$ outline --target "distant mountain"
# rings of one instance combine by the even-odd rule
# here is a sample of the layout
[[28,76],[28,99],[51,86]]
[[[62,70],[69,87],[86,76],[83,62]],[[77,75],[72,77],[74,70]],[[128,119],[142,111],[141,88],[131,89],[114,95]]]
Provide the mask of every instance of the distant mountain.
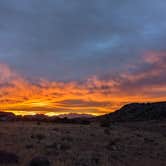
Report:
[[52,116],[50,117],[43,114],[30,115],[26,115],[22,117],[25,119],[30,120],[42,120],[46,119],[50,120],[48,119],[65,118],[69,119],[84,118],[92,118],[95,116],[88,114],[80,114],[74,113],[71,113],[67,114],[63,114]]
[[17,119],[21,119],[25,121],[44,121],[48,120],[49,117],[43,114],[38,114],[34,115],[27,115],[21,116]]
[[1,112],[0,110],[0,121],[4,121],[13,120],[15,119],[15,115],[13,113],[9,112]]
[[92,118],[95,116],[88,114],[80,114],[74,113],[71,113],[67,114],[61,114],[56,117],[65,118],[71,119],[78,118]]
[[166,102],[158,102],[156,103],[136,103],[128,104],[124,106],[120,109],[112,113],[105,115],[99,118],[104,119],[106,118],[111,120],[112,121],[134,121],[151,120],[161,120],[166,119]]
[[94,117],[93,115],[87,114],[77,114],[75,113],[63,114],[56,116],[52,116],[50,117],[46,115],[42,114],[31,115],[27,115],[21,116],[22,115],[17,116],[14,114],[10,112],[1,112],[0,110],[0,121],[39,121],[48,122],[69,123],[82,123],[87,124],[90,118]]
[[128,104],[124,106],[120,109],[112,113],[101,116],[96,117],[92,115],[88,114],[77,114],[75,113],[63,114],[56,116],[49,117],[45,115],[41,114],[31,115],[21,116],[17,116],[10,112],[0,112],[0,121],[14,121],[12,120],[21,121],[37,121],[54,122],[73,123],[82,123],[86,124],[91,121],[95,121],[106,120],[106,119],[113,122],[120,122],[134,121],[161,120],[166,120],[166,102],[158,102],[156,103],[134,103]]

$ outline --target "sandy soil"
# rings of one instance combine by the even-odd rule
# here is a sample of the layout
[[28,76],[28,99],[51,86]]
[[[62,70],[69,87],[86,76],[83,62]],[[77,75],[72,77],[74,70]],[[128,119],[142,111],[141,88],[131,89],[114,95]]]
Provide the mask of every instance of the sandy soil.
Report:
[[[31,159],[37,156],[44,156],[48,158],[52,166],[166,166],[166,122],[158,122],[154,121],[152,122],[137,122],[116,124],[112,124],[110,128],[101,127],[100,124],[94,123],[89,125],[44,123],[38,124],[35,122],[0,122],[0,151],[11,152],[19,156],[19,163],[14,165],[21,166],[28,166]],[[13,164],[0,164],[1,166]]]

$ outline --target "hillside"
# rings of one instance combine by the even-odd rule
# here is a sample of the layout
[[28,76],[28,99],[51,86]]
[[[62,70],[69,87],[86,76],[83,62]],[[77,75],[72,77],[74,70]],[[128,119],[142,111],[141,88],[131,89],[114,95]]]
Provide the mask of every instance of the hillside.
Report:
[[151,120],[161,120],[166,119],[166,102],[159,102],[155,103],[136,103],[128,104],[124,106],[120,109],[112,113],[102,116],[102,118],[107,118],[111,120],[112,121],[134,121]]

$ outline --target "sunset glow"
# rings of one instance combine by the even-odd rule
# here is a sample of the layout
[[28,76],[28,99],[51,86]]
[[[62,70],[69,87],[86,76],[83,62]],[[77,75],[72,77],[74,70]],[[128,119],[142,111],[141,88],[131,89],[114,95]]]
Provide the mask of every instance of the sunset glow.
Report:
[[[9,111],[14,113],[18,115],[27,115],[31,114],[42,113],[50,116],[69,113],[85,113],[97,115],[100,115],[114,111],[119,108],[123,105],[127,103],[136,102],[141,102],[166,101],[166,88],[165,83],[148,83],[148,80],[154,79],[163,76],[165,70],[165,66],[166,54],[158,52],[149,52],[142,56],[142,61],[134,66],[136,72],[131,72],[127,69],[118,75],[114,77],[110,77],[109,79],[101,79],[96,76],[93,76],[82,82],[72,81],[67,82],[49,81],[41,78],[36,81],[29,80],[18,73],[5,64],[0,64],[0,97],[0,107],[1,111]],[[139,71],[144,64],[154,66],[145,71]]]
[[153,0],[122,1],[112,0],[81,1],[77,0],[68,1],[62,0],[52,0],[44,1],[25,0],[21,1],[17,0],[0,0],[0,18],[1,22],[0,27],[0,111],[10,111],[20,115],[42,113],[50,116],[54,115],[70,113],[75,113],[100,115],[114,111],[120,108],[123,104],[134,102],[149,102],[166,101],[166,50],[165,45],[166,41],[166,37],[165,33],[166,25],[165,17],[166,13],[165,7],[166,1],[162,0],[157,1]]
[[113,166],[147,166],[166,166],[166,136],[165,132],[166,120],[166,0],[66,0],[0,0],[0,166],[12,165],[23,166]]

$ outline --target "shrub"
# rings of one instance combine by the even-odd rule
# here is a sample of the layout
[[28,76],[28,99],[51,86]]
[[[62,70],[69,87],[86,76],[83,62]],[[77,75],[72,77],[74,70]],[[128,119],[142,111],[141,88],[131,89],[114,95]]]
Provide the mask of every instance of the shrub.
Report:
[[0,151],[0,164],[17,164],[19,159],[19,158],[16,154],[9,152],[4,151]]
[[30,162],[30,166],[50,166],[50,164],[49,160],[45,157],[39,157],[41,156],[33,158]]
[[110,142],[106,145],[106,149],[109,150],[113,150],[114,151],[119,150],[120,146],[119,144],[120,140],[121,139],[118,138],[110,140]]
[[32,139],[37,139],[40,144],[41,140],[45,139],[46,136],[42,134],[38,133],[40,134],[32,135],[31,136]]
[[110,131],[107,127],[105,130],[104,128],[104,132],[106,135],[110,135]]
[[110,120],[109,119],[105,119],[101,121],[100,124],[101,127],[110,127]]
[[64,142],[60,144],[60,150],[64,151],[68,151],[67,150],[71,149],[71,146],[68,144]]

